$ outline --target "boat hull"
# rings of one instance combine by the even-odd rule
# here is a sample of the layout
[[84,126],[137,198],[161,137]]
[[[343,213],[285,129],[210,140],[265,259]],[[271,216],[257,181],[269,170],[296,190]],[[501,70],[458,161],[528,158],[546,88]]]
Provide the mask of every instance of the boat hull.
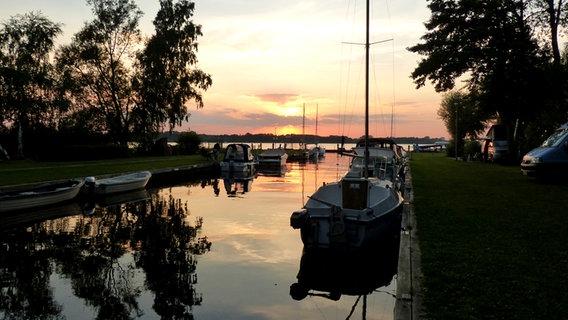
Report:
[[97,195],[105,195],[126,192],[141,189],[145,187],[151,177],[151,173],[148,171],[144,171],[122,175],[114,177],[99,179],[95,180],[93,185],[85,184],[85,192]]
[[300,230],[301,238],[305,248],[330,248],[335,247],[362,248],[372,244],[379,240],[400,222],[403,205],[403,199],[399,192],[387,181],[377,184],[369,183],[367,195],[369,202],[361,198],[360,192],[351,194],[345,191],[347,185],[359,180],[343,181],[322,186],[311,198],[302,209],[293,213],[291,217],[291,226]]
[[12,192],[8,192],[0,194],[0,213],[25,210],[53,205],[74,199],[79,193],[84,184],[84,180],[74,179],[66,182],[56,183],[52,183],[25,190],[21,190]]
[[255,170],[256,164],[255,162],[245,162],[227,161],[223,161],[220,165],[221,171],[224,175],[225,173],[230,174],[236,174],[249,175],[254,174]]
[[288,155],[283,149],[269,149],[262,153],[258,155],[258,160],[259,166],[281,166],[285,165],[287,161]]

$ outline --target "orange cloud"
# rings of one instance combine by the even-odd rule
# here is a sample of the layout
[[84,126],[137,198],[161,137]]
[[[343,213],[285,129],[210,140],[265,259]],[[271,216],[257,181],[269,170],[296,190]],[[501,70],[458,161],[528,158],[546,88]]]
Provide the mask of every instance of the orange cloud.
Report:
[[298,94],[278,93],[269,93],[265,94],[260,94],[255,96],[260,99],[262,101],[269,102],[273,102],[281,104],[296,100],[299,96]]

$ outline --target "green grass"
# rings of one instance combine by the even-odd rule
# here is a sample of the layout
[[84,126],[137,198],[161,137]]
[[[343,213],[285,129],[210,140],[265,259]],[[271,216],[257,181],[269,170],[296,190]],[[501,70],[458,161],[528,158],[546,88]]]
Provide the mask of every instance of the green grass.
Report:
[[441,154],[414,154],[411,163],[418,233],[422,253],[423,289],[423,300],[429,319],[564,319],[568,313],[568,184],[547,184],[522,175],[518,166],[503,166],[485,163],[456,161]]
[[200,163],[204,163],[210,161],[199,155],[192,155],[190,156],[141,157],[95,161],[67,162],[39,162],[28,160],[8,161],[0,162],[0,186],[46,181],[80,177],[95,176],[117,173],[173,167],[180,167]]

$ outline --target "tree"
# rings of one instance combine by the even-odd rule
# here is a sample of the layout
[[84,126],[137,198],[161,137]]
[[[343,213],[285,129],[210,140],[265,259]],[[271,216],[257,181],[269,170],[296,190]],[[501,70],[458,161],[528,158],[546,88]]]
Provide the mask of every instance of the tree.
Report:
[[458,154],[463,148],[463,142],[465,138],[476,139],[480,133],[482,133],[490,116],[481,109],[473,96],[456,91],[452,91],[445,95],[438,110],[438,115],[444,122],[446,128],[453,138],[455,144],[457,143]]
[[187,109],[187,104],[190,100],[194,100],[198,108],[204,107],[201,90],[206,90],[213,83],[210,75],[195,67],[198,61],[197,56],[198,46],[197,37],[202,36],[201,25],[197,25],[191,20],[195,7],[194,3],[187,0],[180,0],[174,4],[172,0],[161,0],[159,10],[153,23],[157,31],[149,40],[145,48],[139,55],[139,77],[137,86],[139,93],[136,127],[143,140],[143,145],[148,147],[150,142],[161,131],[164,124],[169,123],[170,131],[177,125],[188,119],[190,115]]
[[197,133],[193,131],[189,131],[187,132],[182,132],[179,136],[178,141],[178,151],[182,154],[195,154],[199,151],[199,147],[201,143],[201,139]]
[[561,63],[561,52],[558,39],[559,30],[568,23],[568,19],[567,6],[564,0],[530,0],[527,1],[529,10],[534,13],[529,16],[533,25],[536,30],[540,30],[537,34],[541,40],[542,46],[552,55],[554,64],[558,64]]
[[[431,0],[429,7],[432,12],[432,18],[425,24],[429,32],[421,38],[425,41],[408,49],[425,56],[411,75],[418,87],[423,86],[427,80],[431,81],[438,92],[448,91],[454,88],[456,79],[465,79],[466,88],[473,93],[481,109],[499,119],[501,123],[511,129],[506,132],[516,132],[513,128],[518,122],[528,121],[535,116],[535,105],[541,104],[543,97],[538,95],[541,85],[547,82],[547,73],[542,71],[547,62],[532,35],[532,30],[526,17],[527,7],[525,2],[513,0],[493,1],[465,1]],[[511,143],[514,137],[509,136]]]
[[126,145],[129,139],[129,133],[131,129],[131,112],[135,106],[134,99],[135,94],[132,87],[134,58],[141,41],[141,35],[138,26],[142,13],[133,0],[86,0],[91,5],[95,19],[85,24],[83,28],[75,35],[72,43],[62,48],[58,56],[58,64],[60,72],[74,82],[74,103],[80,104],[82,108],[90,110],[94,118],[101,117],[105,120],[106,130],[116,144]]
[[53,67],[50,61],[50,54],[53,50],[55,38],[61,33],[61,25],[51,21],[41,14],[32,12],[27,14],[14,16],[2,25],[0,32],[0,101],[0,123],[10,122],[18,127],[18,140],[17,157],[21,159],[24,155],[22,134],[25,129],[45,120],[46,114],[53,96],[54,85],[53,72]]

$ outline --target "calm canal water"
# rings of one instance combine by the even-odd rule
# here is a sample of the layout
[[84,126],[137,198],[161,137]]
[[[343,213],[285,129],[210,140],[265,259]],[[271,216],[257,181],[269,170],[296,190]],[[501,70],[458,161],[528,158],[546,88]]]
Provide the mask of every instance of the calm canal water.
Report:
[[394,238],[369,252],[361,254],[314,252],[304,254],[299,232],[290,227],[289,218],[322,183],[335,181],[346,171],[348,159],[329,152],[320,163],[288,163],[285,171],[261,173],[253,180],[243,184],[216,178],[136,192],[117,198],[102,199],[90,214],[83,213],[82,204],[74,203],[34,213],[34,220],[0,218],[0,319],[347,319],[361,319],[364,313],[367,319],[392,319],[395,300],[398,239]]

